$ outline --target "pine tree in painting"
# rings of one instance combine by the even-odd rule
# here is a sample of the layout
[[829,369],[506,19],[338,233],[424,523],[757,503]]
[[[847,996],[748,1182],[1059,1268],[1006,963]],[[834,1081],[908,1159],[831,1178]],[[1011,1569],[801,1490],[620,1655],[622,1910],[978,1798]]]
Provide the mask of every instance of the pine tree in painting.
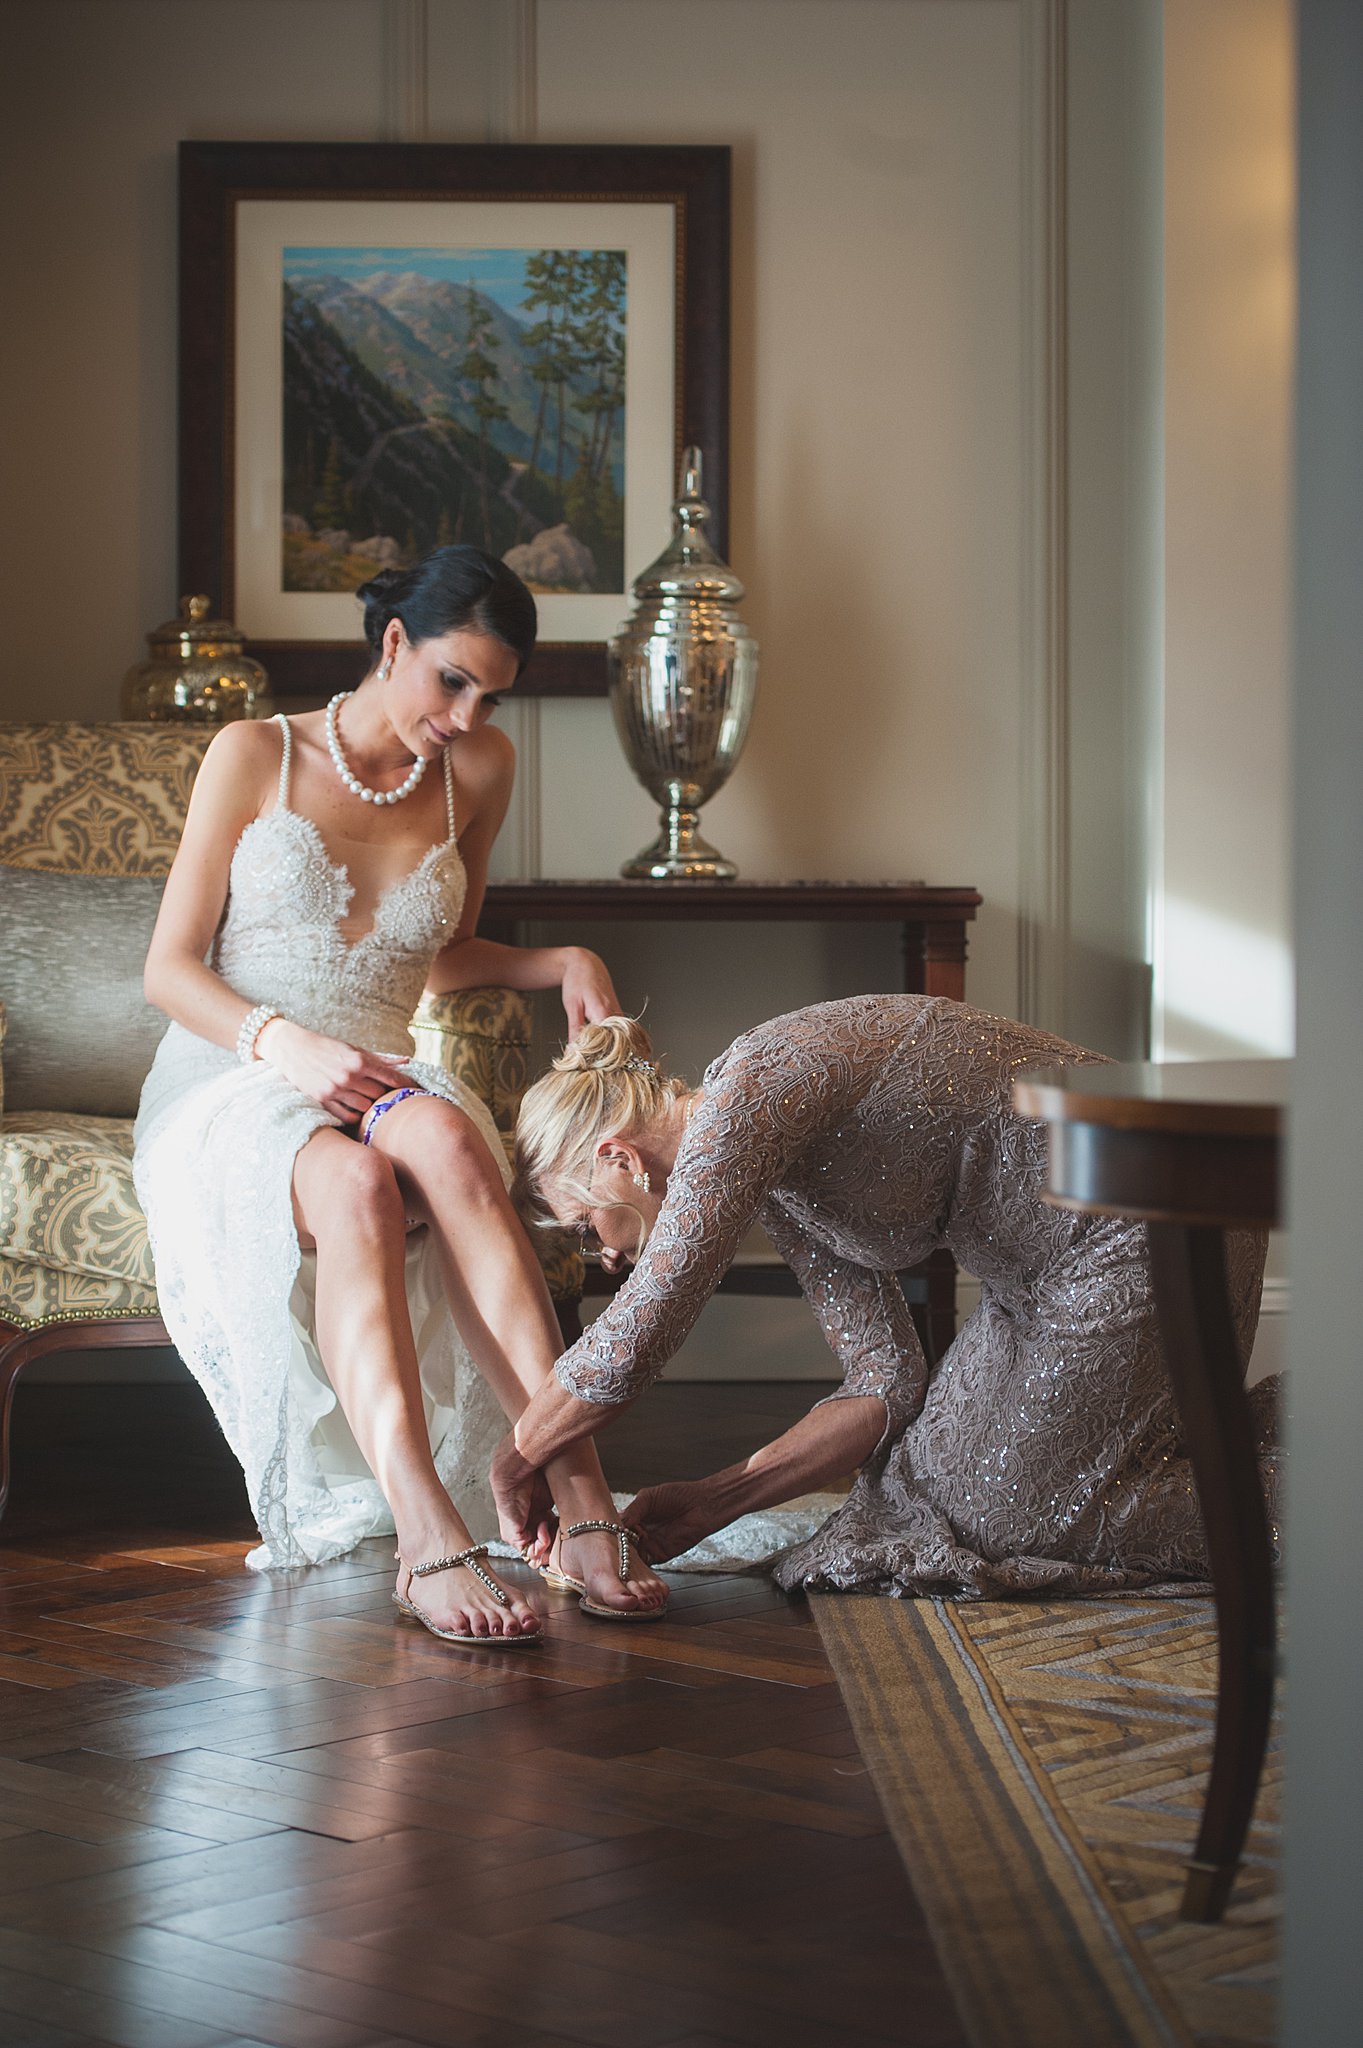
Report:
[[509,418],[508,409],[494,393],[499,371],[496,359],[490,352],[495,345],[493,338],[494,321],[491,307],[470,281],[468,299],[468,339],[460,373],[465,382],[474,386],[470,406],[478,423],[479,492],[484,547],[493,547],[492,525],[488,486],[488,430],[497,422]]

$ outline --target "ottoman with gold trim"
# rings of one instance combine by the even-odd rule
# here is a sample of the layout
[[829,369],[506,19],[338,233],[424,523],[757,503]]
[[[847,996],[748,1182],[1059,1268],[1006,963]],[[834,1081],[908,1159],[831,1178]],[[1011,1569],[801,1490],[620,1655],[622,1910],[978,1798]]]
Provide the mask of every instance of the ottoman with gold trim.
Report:
[[[165,725],[0,724],[0,1511],[8,1493],[10,1412],[16,1376],[31,1358],[56,1349],[165,1345],[146,1230],[131,1181],[132,1119],[165,1019],[146,1004],[141,989],[143,962],[195,776],[211,732]],[[417,1052],[460,1076],[486,1101],[508,1148],[527,1075],[531,1008],[525,995],[494,987],[425,999],[412,1025]],[[566,1238],[539,1246],[552,1294],[570,1331],[583,1282],[582,1263]]]

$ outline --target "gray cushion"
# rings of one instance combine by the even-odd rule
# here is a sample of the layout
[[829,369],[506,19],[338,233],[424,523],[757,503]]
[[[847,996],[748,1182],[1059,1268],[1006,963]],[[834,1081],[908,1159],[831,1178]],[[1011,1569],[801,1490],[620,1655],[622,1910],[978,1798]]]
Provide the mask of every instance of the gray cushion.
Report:
[[147,1005],[142,994],[142,970],[165,883],[159,878],[49,874],[0,866],[0,997],[9,1012],[3,1053],[5,1111],[50,1109],[90,1115],[131,1116],[167,1018]]

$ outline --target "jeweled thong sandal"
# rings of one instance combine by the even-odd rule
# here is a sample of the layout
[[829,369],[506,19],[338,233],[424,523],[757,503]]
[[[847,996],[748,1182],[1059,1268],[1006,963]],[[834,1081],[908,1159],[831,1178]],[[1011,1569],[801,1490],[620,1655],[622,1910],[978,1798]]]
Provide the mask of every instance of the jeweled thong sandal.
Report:
[[[578,1593],[581,1610],[597,1617],[620,1621],[648,1621],[660,1619],[666,1614],[669,1602],[665,1599],[660,1605],[647,1608],[611,1608],[591,1600],[585,1582],[551,1566],[536,1566],[546,1583],[559,1589]],[[605,1519],[581,1521],[559,1529],[559,1541],[589,1532],[604,1532],[616,1535],[619,1552],[618,1575],[622,1583],[628,1583],[630,1562],[629,1547],[631,1543],[641,1548],[635,1532],[622,1523]]]
[[[392,1600],[404,1615],[419,1622],[434,1636],[445,1641],[484,1648],[509,1648],[542,1641],[543,1631],[520,1632],[513,1636],[502,1633],[472,1634],[441,1628],[416,1604],[394,1590]],[[502,1607],[510,1607],[507,1591],[476,1561],[489,1555],[487,1544],[481,1544],[423,1564],[409,1566],[409,1588],[411,1580],[460,1567],[466,1567],[485,1585]]]

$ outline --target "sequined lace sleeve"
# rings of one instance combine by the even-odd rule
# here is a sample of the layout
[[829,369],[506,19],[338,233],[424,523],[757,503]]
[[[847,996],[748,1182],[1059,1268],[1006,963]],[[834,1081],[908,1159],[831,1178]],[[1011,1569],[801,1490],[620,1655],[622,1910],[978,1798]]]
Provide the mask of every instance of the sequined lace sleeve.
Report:
[[895,1273],[871,1270],[840,1257],[811,1240],[773,1204],[761,1217],[771,1241],[796,1275],[826,1339],[843,1370],[843,1385],[827,1400],[876,1395],[886,1403],[887,1425],[877,1450],[901,1434],[922,1408],[928,1377],[927,1365],[904,1291]]
[[818,1048],[778,1042],[761,1031],[739,1039],[708,1071],[704,1088],[670,1176],[666,1197],[639,1263],[612,1303],[557,1364],[558,1381],[578,1399],[616,1405],[633,1400],[657,1378],[691,1330],[770,1192],[816,1132],[845,1099],[855,1080],[849,1063]]

